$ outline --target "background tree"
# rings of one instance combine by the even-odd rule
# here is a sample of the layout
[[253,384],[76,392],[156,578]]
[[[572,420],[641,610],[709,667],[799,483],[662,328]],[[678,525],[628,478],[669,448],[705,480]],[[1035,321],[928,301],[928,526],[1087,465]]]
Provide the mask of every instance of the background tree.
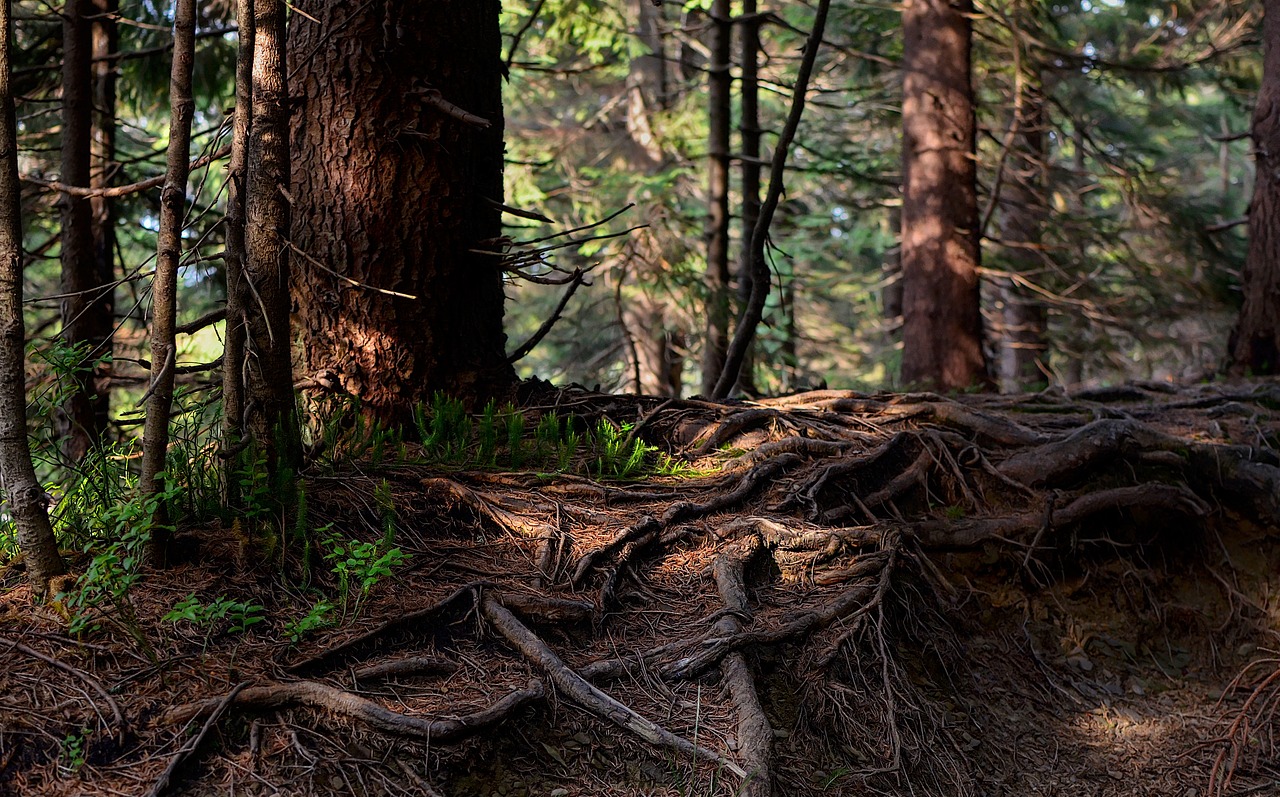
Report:
[[292,244],[300,265],[293,283],[306,370],[334,372],[341,386],[381,418],[406,420],[413,406],[440,390],[479,400],[509,386],[514,375],[505,355],[499,204],[503,197],[500,33],[498,0],[420,0],[403,4],[383,0],[358,6],[308,2],[298,8],[323,23],[292,25],[289,37],[290,68],[297,94],[293,126],[294,171]]
[[[78,358],[75,383],[65,409],[64,450],[72,461],[80,459],[107,427],[109,393],[99,390],[98,360],[109,354],[112,303],[103,296],[112,289],[105,289],[95,245],[94,214],[89,197],[65,191],[60,197],[61,215],[60,239],[62,336],[64,344],[74,349]],[[61,151],[60,181],[65,185],[87,190],[91,184],[91,156],[95,89],[92,57],[94,50],[93,18],[95,9],[91,0],[67,0],[62,10]]]

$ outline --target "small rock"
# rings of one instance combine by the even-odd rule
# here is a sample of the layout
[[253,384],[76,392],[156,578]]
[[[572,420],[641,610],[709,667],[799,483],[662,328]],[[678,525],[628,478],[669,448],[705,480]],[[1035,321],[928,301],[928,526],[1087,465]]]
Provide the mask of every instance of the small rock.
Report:
[[568,790],[565,788],[556,788],[550,792],[550,797],[566,797],[568,794]]

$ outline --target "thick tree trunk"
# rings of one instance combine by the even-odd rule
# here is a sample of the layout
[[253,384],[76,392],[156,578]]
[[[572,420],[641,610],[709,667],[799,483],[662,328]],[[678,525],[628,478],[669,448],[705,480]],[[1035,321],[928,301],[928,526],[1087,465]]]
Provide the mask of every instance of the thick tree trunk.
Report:
[[[152,290],[151,375],[144,430],[143,453],[139,486],[142,495],[153,495],[161,491],[160,475],[165,469],[177,355],[175,342],[177,273],[182,251],[182,234],[190,156],[191,127],[194,111],[191,83],[194,58],[195,0],[178,0],[175,13],[173,57],[170,82],[170,116],[166,176],[161,195],[156,267]],[[168,536],[158,526],[149,542],[146,554],[149,566],[164,565]]]
[[49,520],[45,495],[36,477],[30,456],[26,422],[25,370],[25,341],[22,301],[22,239],[14,99],[10,82],[12,29],[10,0],[0,0],[0,151],[4,152],[0,165],[0,486],[7,501],[7,510],[16,524],[19,544],[25,556],[28,577],[36,594],[44,594],[50,579],[65,572]]
[[1263,76],[1252,124],[1256,166],[1255,186],[1249,213],[1249,246],[1242,281],[1244,302],[1230,341],[1231,372],[1239,374],[1280,374],[1280,0],[1265,0],[1263,34],[1264,59]]
[[[60,244],[62,338],[65,345],[80,347],[85,367],[101,356],[111,329],[110,304],[100,301],[102,284],[94,244],[92,207],[89,199],[65,194],[60,195],[61,223]],[[60,181],[68,186],[89,187],[91,183],[91,150],[93,95],[91,60],[93,45],[91,18],[95,10],[91,0],[66,0],[62,13],[63,41]],[[99,395],[93,370],[78,370],[74,377],[74,385],[59,425],[65,454],[75,462],[99,439],[105,427],[107,396]]]
[[978,271],[979,254],[973,94],[970,82],[971,2],[966,0],[953,4],[944,0],[907,0],[904,7],[904,55],[902,260],[904,319],[903,384],[946,390],[989,385],[982,345]]
[[710,10],[711,22],[711,58],[708,68],[708,194],[706,287],[707,295],[706,335],[702,364],[702,393],[710,397],[724,368],[729,341],[731,318],[731,273],[729,263],[729,153],[731,126],[731,0],[713,0]]
[[293,126],[295,164],[293,238],[300,251],[294,286],[306,365],[312,372],[327,368],[376,415],[391,421],[407,420],[414,405],[441,391],[480,401],[506,388],[515,378],[504,351],[502,275],[498,258],[503,166],[499,0],[379,0],[357,5],[307,0],[298,7],[321,22],[292,25],[288,47],[298,95]]
[[[1042,270],[1045,263],[1041,245],[1043,227],[1047,214],[1044,174],[1044,105],[1038,73],[1031,69],[1026,76],[1026,83],[1016,107],[1015,134],[1006,166],[1005,182],[999,198],[1000,229],[1005,265],[1013,274],[1033,274]],[[1043,305],[1028,289],[1005,279],[1000,286],[1002,333],[1000,340],[1000,388],[1006,392],[1019,392],[1047,383],[1049,372],[1046,359],[1046,313]]]

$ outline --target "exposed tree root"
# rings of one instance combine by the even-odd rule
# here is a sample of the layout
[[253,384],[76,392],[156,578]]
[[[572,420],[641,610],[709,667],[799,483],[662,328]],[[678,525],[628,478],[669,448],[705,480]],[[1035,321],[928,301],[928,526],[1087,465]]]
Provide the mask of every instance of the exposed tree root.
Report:
[[486,617],[529,661],[542,669],[559,691],[581,707],[627,730],[652,744],[658,745],[720,765],[741,778],[746,778],[747,773],[733,762],[719,754],[676,735],[640,715],[595,687],[570,668],[543,642],[491,596],[484,595],[483,608]]
[[[389,710],[376,702],[317,681],[299,681],[244,688],[230,700],[229,705],[242,711],[263,711],[302,706],[313,708],[354,719],[378,731],[442,744],[459,741],[506,719],[519,709],[545,696],[545,689],[540,681],[531,681],[526,688],[513,691],[487,708],[456,719],[431,719],[403,714]],[[226,698],[216,698],[170,708],[160,719],[163,724],[176,725],[207,717],[229,704]]]
[[[990,782],[968,757],[977,709],[953,695],[965,676],[966,612],[949,613],[951,602],[1010,607],[1033,618],[1040,595],[1073,578],[1087,584],[1093,561],[1121,557],[1122,570],[1154,550],[1162,556],[1232,522],[1280,538],[1280,388],[1177,394],[1136,386],[1081,399],[1054,392],[1019,397],[856,394],[832,390],[747,404],[633,399],[567,390],[545,405],[587,417],[641,418],[632,434],[717,474],[693,479],[655,478],[643,485],[602,484],[582,477],[487,472],[438,474],[426,464],[394,472],[428,521],[402,516],[399,524],[413,537],[415,564],[366,628],[337,629],[284,670],[304,680],[281,682],[273,666],[294,654],[273,650],[249,677],[256,685],[162,712],[162,727],[214,717],[219,710],[261,713],[296,707],[334,716],[352,734],[392,734],[435,754],[488,728],[511,725],[550,751],[564,719],[557,698],[661,760],[704,761],[688,777],[706,777],[716,767],[739,777],[727,792],[755,797],[795,793],[1030,793]],[[1272,747],[1256,745],[1259,727],[1274,728],[1280,709],[1274,659],[1266,659],[1239,682],[1243,708],[1227,725],[1208,793],[1230,793],[1243,773],[1274,772]],[[1086,703],[1100,694],[1069,661],[1083,660],[1090,636],[1082,630],[1077,654],[1015,627],[1031,701]],[[1267,616],[1266,602],[1250,602],[1210,534],[1215,559],[1191,570],[1213,573],[1207,592],[1221,590],[1233,612],[1218,633]],[[467,788],[399,757],[385,768],[419,793],[462,794]],[[1155,604],[1149,579],[1135,563],[1113,596],[1118,607]],[[317,743],[284,736],[264,742],[266,719],[250,735],[250,750],[303,750]],[[795,772],[797,754],[823,757],[822,779]],[[1017,599],[979,593],[969,578],[982,568],[988,590],[1020,590]],[[1157,624],[1202,622],[1178,606],[1176,618],[1157,613]],[[539,728],[522,721],[538,705]],[[30,651],[0,639],[0,650]],[[691,779],[681,793],[703,793]]]

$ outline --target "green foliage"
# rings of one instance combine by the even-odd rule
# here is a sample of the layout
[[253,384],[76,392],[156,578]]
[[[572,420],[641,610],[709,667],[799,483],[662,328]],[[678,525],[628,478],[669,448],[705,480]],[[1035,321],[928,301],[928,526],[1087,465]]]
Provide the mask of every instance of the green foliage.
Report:
[[363,601],[378,582],[392,574],[394,568],[406,563],[411,557],[392,545],[387,537],[374,543],[346,538],[339,534],[333,533],[322,539],[323,559],[328,562],[337,578],[342,615],[346,618],[349,608],[352,615],[358,614]]
[[55,597],[70,614],[68,632],[74,635],[98,630],[105,621],[126,632],[144,650],[150,650],[137,619],[129,591],[141,580],[144,549],[156,531],[172,531],[173,527],[158,521],[163,506],[177,498],[182,490],[166,480],[163,491],[147,496],[137,495],[101,509],[94,519],[98,525],[95,536],[85,544],[84,551],[90,556],[89,565],[72,588]]
[[313,604],[306,614],[296,620],[286,623],[283,630],[284,635],[291,643],[296,644],[314,631],[333,626],[335,622],[334,617],[335,605],[327,599],[322,599]]
[[414,412],[415,424],[422,435],[422,455],[425,460],[437,465],[462,468],[496,468],[566,473],[572,472],[604,479],[631,480],[655,475],[668,476],[697,475],[692,469],[632,435],[633,428],[629,423],[617,427],[603,418],[584,432],[576,430],[574,423],[553,413],[544,413],[533,427],[531,441],[524,413],[509,405],[497,410],[491,401],[476,418],[468,416],[461,402],[438,393],[434,398],[430,409],[420,406]]
[[68,733],[61,742],[58,765],[61,772],[68,776],[74,776],[81,770],[87,761],[88,732],[82,731],[75,733]]
[[265,620],[265,607],[260,604],[240,601],[234,601],[224,596],[218,598],[207,604],[201,602],[192,592],[163,616],[163,621],[177,624],[184,622],[189,623],[212,633],[225,621],[227,633],[243,633],[250,627]]

